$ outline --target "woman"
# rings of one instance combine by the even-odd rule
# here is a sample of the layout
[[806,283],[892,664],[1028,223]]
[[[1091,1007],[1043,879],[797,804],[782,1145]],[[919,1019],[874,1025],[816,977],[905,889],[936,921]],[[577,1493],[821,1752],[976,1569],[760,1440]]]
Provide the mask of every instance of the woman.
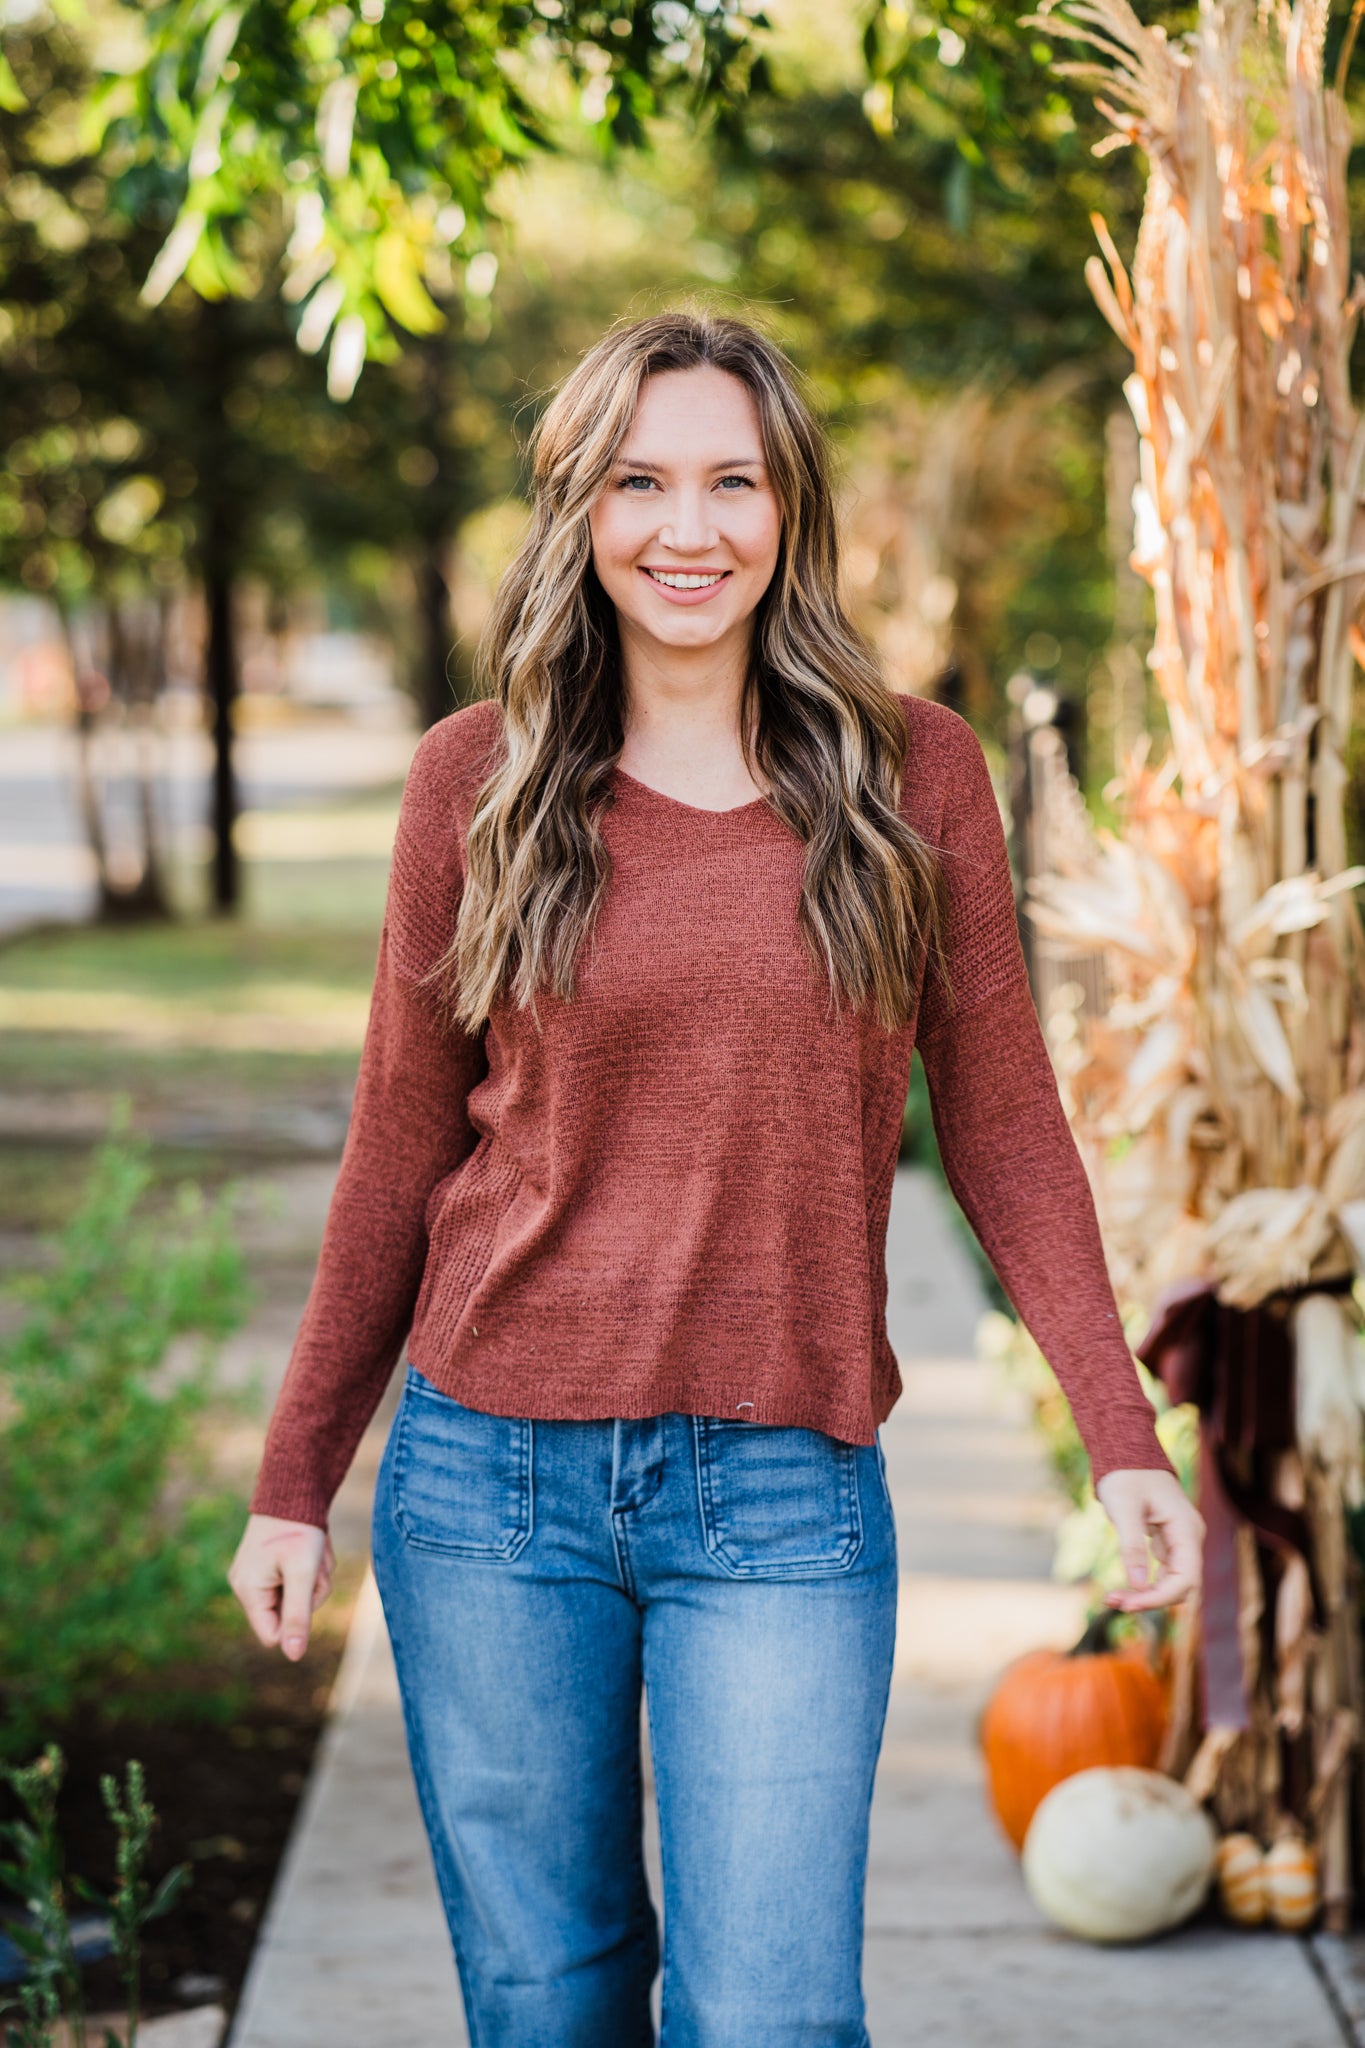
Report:
[[[1163,1454],[1117,1318],[1092,1204],[1030,1000],[998,811],[979,741],[951,710],[891,694],[841,606],[826,449],[781,354],[740,322],[669,314],[611,332],[567,379],[537,431],[532,529],[500,589],[484,649],[493,696],[446,719],[419,746],[404,797],[355,1110],[318,1268],[231,1579],[259,1637],[297,1658],[332,1574],[327,1510],[406,1339],[410,1359],[374,1502],[374,1561],[395,1652],[415,1776],[475,2040],[483,2048],[633,2048],[648,2042],[658,1936],[641,1860],[640,1695],[647,1701],[665,1869],[664,2037],[672,2048],[848,2048],[866,2042],[860,1976],[868,1813],[892,1665],[896,1594],[894,1531],[877,1431],[901,1389],[884,1324],[886,1223],[912,1047],[919,1044],[950,1184],[1069,1396],[1128,1567],[1128,1610],[1174,1602],[1197,1582],[1202,1525]],[[1164,1567],[1147,1585],[1147,1535]]]

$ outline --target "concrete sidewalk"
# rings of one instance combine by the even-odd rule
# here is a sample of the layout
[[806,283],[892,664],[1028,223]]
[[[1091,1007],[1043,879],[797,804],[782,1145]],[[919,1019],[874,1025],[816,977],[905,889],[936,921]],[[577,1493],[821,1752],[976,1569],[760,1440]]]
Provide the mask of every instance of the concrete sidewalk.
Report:
[[[1015,1858],[986,1808],[973,1726],[1001,1665],[1028,1647],[1074,1640],[1083,1615],[1081,1594],[1051,1582],[1052,1532],[1061,1509],[1022,1407],[970,1353],[981,1300],[975,1269],[933,1183],[921,1174],[899,1175],[890,1236],[891,1335],[903,1362],[907,1391],[883,1433],[896,1508],[902,1574],[896,1672],[873,1818],[866,1967],[871,2040],[886,2048],[1147,2048],[1155,2032],[1163,2048],[1336,2048],[1361,2042],[1365,1981],[1356,1942],[1228,1930],[1212,1914],[1151,1945],[1102,1951],[1059,1934],[1030,1905]],[[238,2012],[230,2048],[368,2048],[381,2039],[413,2048],[455,2048],[465,2040],[453,1967],[409,1777],[393,1673],[373,1583],[360,1602],[338,1685],[336,1703]]]

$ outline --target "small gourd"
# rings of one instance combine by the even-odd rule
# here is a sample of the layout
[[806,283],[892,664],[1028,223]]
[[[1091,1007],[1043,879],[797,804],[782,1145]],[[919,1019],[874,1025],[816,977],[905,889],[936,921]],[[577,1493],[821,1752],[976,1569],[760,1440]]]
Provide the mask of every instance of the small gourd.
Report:
[[1157,1771],[1127,1767],[1099,1767],[1073,1774],[1055,1786],[1037,1806],[1023,1848],[1023,1876],[1034,1903],[1063,1929],[1093,1942],[1141,1941],[1181,1923],[1201,1907],[1214,1869],[1216,1833],[1204,1809],[1183,1785]]
[[1220,1902],[1227,1917],[1239,1925],[1258,1926],[1264,1922],[1270,1909],[1263,1853],[1260,1843],[1248,1833],[1233,1833],[1221,1838],[1217,1844],[1215,1864]]
[[1270,1915],[1276,1925],[1287,1931],[1301,1931],[1311,1925],[1317,1913],[1320,1899],[1316,1861],[1310,1845],[1297,1834],[1285,1834],[1275,1841],[1267,1851],[1263,1860],[1264,1881]]
[[1103,1609],[1072,1649],[1040,1648],[1012,1661],[1000,1676],[977,1725],[991,1807],[1016,1851],[1020,1850],[1037,1806],[1054,1786],[1074,1773],[1102,1765],[1156,1766],[1167,1721],[1167,1690],[1142,1653],[1110,1647],[1109,1630],[1116,1615]]

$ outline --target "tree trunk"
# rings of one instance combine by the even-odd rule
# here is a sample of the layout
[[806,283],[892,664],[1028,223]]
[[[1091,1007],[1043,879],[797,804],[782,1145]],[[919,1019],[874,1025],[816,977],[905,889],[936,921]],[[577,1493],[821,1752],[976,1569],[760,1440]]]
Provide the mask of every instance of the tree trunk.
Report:
[[420,647],[418,706],[423,728],[429,728],[455,709],[460,695],[455,674],[454,649],[455,638],[449,585],[444,568],[445,545],[441,535],[428,537],[416,570]]
[[[130,632],[119,600],[110,598],[104,608],[104,674],[96,667],[64,606],[59,613],[74,679],[78,801],[96,870],[98,920],[115,923],[170,919],[172,910],[165,879],[156,802],[156,753],[155,704],[164,682],[165,608],[156,614],[153,644],[148,645],[146,618],[141,633]],[[96,761],[97,741],[112,704],[114,724],[120,724],[132,748],[132,806],[136,823],[135,844],[116,879]]]
[[211,901],[214,911],[225,916],[235,913],[240,905],[240,866],[233,836],[239,805],[234,759],[234,709],[240,691],[233,617],[233,583],[226,549],[209,547],[204,566],[204,585],[208,622],[205,668],[205,693],[211,708],[214,755],[210,820],[213,844]]

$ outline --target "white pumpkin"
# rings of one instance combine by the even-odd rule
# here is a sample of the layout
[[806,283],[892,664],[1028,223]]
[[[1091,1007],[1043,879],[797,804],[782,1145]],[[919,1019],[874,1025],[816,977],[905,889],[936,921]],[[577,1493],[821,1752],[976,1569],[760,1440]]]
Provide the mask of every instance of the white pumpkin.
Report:
[[1025,1839],[1021,1863],[1027,1888],[1039,1909],[1066,1930],[1092,1942],[1139,1941],[1178,1925],[1198,1909],[1207,1894],[1214,1867],[1216,1834],[1207,1814],[1183,1785],[1157,1771],[1125,1766],[1104,1766],[1079,1771],[1053,1787],[1036,1808]]

